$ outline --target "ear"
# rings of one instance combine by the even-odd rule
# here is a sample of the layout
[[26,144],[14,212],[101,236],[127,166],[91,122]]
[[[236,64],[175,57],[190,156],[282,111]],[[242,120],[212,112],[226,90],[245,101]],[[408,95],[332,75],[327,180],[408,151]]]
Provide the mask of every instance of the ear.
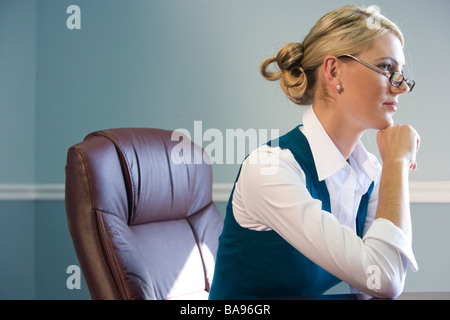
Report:
[[337,85],[341,85],[340,71],[341,73],[339,59],[335,56],[330,55],[326,57],[325,58],[323,62],[323,67],[322,69],[325,82],[332,88],[336,88]]

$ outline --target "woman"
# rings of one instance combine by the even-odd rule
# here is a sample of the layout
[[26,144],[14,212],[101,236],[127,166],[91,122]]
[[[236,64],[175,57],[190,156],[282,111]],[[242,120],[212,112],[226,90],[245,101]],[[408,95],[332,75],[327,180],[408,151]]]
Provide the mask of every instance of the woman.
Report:
[[[412,90],[415,82],[403,77],[402,71],[405,61],[403,50],[403,37],[397,26],[377,12],[358,6],[347,6],[330,12],[320,19],[301,43],[290,43],[283,47],[276,56],[263,62],[261,66],[262,76],[271,81],[280,80],[283,91],[297,105],[313,105],[304,111],[302,124],[277,140],[260,147],[251,153],[243,163],[228,204],[224,227],[219,243],[214,277],[209,299],[251,299],[311,295],[319,295],[343,280],[354,288],[376,297],[396,297],[402,292],[408,264],[416,271],[417,266],[411,247],[412,242],[408,187],[409,169],[416,169],[416,154],[419,144],[419,135],[410,125],[394,126],[393,117],[396,111],[399,96]],[[359,140],[366,129],[378,129],[377,142],[383,165],[371,154],[366,151]],[[268,71],[271,63],[277,63],[278,71]]]

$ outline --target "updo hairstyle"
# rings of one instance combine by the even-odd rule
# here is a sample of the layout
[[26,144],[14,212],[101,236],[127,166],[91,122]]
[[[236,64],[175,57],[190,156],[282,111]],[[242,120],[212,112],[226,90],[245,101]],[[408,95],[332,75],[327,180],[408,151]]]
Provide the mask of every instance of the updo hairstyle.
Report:
[[[260,66],[260,71],[263,77],[270,81],[280,80],[281,88],[290,100],[299,105],[307,105],[312,104],[317,80],[317,69],[323,62],[326,56],[331,55],[338,56],[342,54],[357,55],[370,46],[373,41],[390,31],[397,36],[403,45],[404,41],[402,33],[395,24],[380,14],[378,7],[371,6],[367,8],[359,5],[350,5],[332,11],[321,18],[310,31],[301,43],[288,43],[281,48],[276,57],[267,58]],[[269,66],[276,61],[276,71],[269,71]]]

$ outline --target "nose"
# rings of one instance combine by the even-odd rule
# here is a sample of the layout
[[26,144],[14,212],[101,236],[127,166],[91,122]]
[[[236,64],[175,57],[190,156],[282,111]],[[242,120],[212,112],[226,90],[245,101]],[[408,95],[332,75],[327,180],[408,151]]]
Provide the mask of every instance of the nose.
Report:
[[395,86],[391,84],[391,90],[393,94],[401,94],[408,93],[410,91],[409,86],[405,83],[407,82],[403,81],[402,82],[399,87],[395,87]]

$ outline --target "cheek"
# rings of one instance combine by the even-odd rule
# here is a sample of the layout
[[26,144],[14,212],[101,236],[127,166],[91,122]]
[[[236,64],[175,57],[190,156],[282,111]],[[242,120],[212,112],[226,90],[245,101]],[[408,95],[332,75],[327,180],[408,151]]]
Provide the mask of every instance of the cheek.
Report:
[[379,90],[374,88],[371,83],[365,80],[360,81],[356,81],[347,91],[349,100],[348,102],[355,105],[358,109],[364,109],[376,102],[377,100]]
[[368,78],[359,79],[359,81],[355,81],[354,93],[358,98],[358,102],[373,106],[374,104],[377,105],[384,102],[385,97],[388,89],[386,83],[380,77],[376,79],[367,77]]
[[368,95],[372,96],[374,90],[373,86],[374,84],[373,80],[373,75],[367,72],[363,69],[361,70],[350,70],[346,78],[345,85],[344,89],[349,96],[350,99],[355,100],[359,100],[364,99],[364,97],[368,98]]

